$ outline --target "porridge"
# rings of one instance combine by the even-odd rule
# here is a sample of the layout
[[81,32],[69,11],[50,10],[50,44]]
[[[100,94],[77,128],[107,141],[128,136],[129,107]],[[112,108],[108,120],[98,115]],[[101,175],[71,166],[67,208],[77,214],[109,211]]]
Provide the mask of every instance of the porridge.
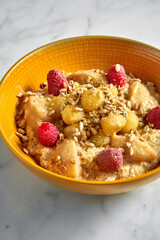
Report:
[[29,91],[25,92],[21,91],[18,95],[17,111],[16,115],[17,135],[21,139],[23,151],[33,157],[37,164],[46,169],[55,173],[69,177],[85,180],[109,181],[128,178],[140,175],[154,169],[159,164],[160,142],[160,96],[152,82],[143,83],[132,74],[126,74],[124,68],[119,63],[111,67],[107,73],[98,69],[79,71],[67,74],[55,69],[49,72],[47,76],[47,82],[41,83],[39,91]]

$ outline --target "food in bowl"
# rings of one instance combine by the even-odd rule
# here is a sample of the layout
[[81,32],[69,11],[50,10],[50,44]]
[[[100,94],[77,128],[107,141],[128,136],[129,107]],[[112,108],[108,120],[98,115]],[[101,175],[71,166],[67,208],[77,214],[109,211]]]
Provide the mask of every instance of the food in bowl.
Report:
[[126,74],[124,68],[119,63],[111,67],[106,74],[103,70],[96,69],[73,72],[74,73],[63,73],[56,69],[49,71],[47,78],[47,82],[41,83],[39,91],[22,91],[17,95],[18,99],[16,118],[17,130],[17,135],[21,140],[24,152],[34,157],[35,161],[42,167],[50,171],[69,177],[86,180],[109,181],[128,178],[140,175],[156,168],[159,162],[160,145],[160,109],[159,105],[160,99],[160,95],[157,91],[155,86],[152,82],[142,83],[140,79],[130,74]]

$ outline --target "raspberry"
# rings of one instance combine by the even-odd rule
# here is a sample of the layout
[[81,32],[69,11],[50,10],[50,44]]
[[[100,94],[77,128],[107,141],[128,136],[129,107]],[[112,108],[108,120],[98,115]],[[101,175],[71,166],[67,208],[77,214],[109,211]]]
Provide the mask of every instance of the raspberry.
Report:
[[118,171],[121,167],[123,163],[123,156],[121,150],[120,150],[117,148],[108,148],[104,150],[97,156],[97,163],[102,170],[107,172],[111,172]]
[[160,105],[158,106],[157,106],[151,109],[146,116],[146,120],[147,124],[153,125],[153,128],[160,129]]
[[126,84],[126,78],[125,71],[123,66],[119,64],[115,64],[117,65],[113,65],[108,71],[107,78],[108,78],[108,82],[113,84],[114,85],[122,87]]
[[49,94],[53,94],[54,96],[58,96],[60,94],[60,90],[64,88],[69,89],[69,84],[66,78],[61,71],[60,71],[56,69],[49,71],[48,76],[47,74],[48,88],[48,92]]
[[54,145],[58,139],[59,137],[59,130],[52,124],[48,122],[44,122],[40,125],[42,126],[39,126],[38,131],[38,139],[39,141],[42,145],[50,147]]

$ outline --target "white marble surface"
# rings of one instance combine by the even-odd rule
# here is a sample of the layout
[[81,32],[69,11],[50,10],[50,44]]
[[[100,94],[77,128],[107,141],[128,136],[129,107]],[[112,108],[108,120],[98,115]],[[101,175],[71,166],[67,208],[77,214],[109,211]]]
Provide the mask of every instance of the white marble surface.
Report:
[[[39,179],[23,167],[19,163],[11,154],[0,139],[0,240],[40,240],[44,239],[87,240],[107,239],[112,240],[143,240],[156,240],[160,239],[160,180],[146,186],[130,193],[110,196],[92,196],[73,193],[55,187]],[[36,48],[49,42],[69,37],[83,35],[110,35],[126,37],[142,41],[160,48],[160,29],[159,25],[160,19],[160,1],[156,0],[96,0],[44,0],[0,0],[0,79],[4,75],[9,68],[20,58],[27,53]]]

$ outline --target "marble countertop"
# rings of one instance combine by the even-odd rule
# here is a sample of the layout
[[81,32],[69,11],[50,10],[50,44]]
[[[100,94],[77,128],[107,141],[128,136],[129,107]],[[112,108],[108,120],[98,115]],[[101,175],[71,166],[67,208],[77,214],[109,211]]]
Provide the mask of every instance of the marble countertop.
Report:
[[[99,239],[120,240],[143,240],[156,240],[160,239],[160,223],[159,219],[160,213],[160,180],[131,192],[123,194],[107,196],[92,196],[73,193],[53,186],[43,181],[35,176],[22,166],[11,154],[0,138],[0,240],[44,240],[54,239],[59,240],[63,239],[68,240],[95,240]],[[44,0],[0,0],[0,80],[6,72],[16,61],[27,53],[40,46],[53,41],[74,36],[87,35],[108,35],[125,37],[138,40],[160,48],[160,29],[159,25],[160,19],[160,1],[156,0],[87,0]]]

